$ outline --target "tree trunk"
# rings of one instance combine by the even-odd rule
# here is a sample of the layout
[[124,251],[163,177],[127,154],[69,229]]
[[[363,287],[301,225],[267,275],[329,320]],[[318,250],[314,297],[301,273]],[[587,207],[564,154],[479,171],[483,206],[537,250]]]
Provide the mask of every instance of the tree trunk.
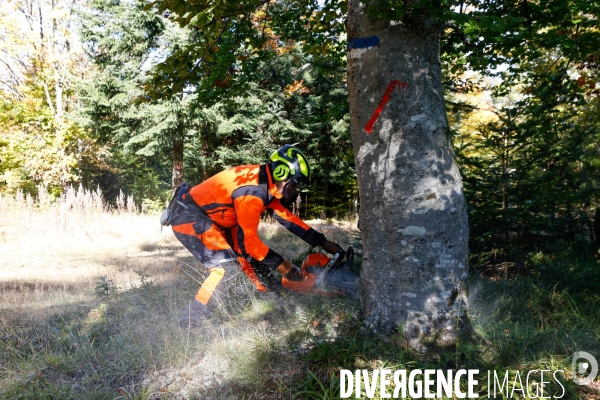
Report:
[[[347,26],[349,46],[348,55],[348,83],[353,143],[360,197],[360,226],[363,242],[363,256],[360,294],[368,325],[378,333],[391,333],[402,326],[402,331],[411,347],[424,351],[433,346],[439,348],[454,344],[467,318],[464,286],[468,265],[468,219],[461,179],[447,133],[448,125],[443,94],[439,56],[439,27],[431,20],[386,23],[382,20],[373,20],[365,15],[365,6],[358,0],[350,0]],[[373,121],[371,134],[367,133],[369,121]]]
[[50,109],[53,116],[56,116],[56,112],[52,101],[52,98],[49,91],[48,85],[46,82],[42,82],[42,83],[46,97],[46,99]]
[[173,138],[173,160],[172,181],[172,185],[173,191],[184,182],[184,171],[183,167],[184,149],[184,132],[183,125],[184,124],[180,123],[177,128],[177,129]]
[[595,244],[599,247],[600,247],[600,207],[596,207],[595,212],[593,227],[593,232],[595,240]]
[[55,69],[56,85],[55,83],[56,101],[56,112],[55,116],[57,120],[62,120],[63,112],[63,88],[61,80],[56,70]]

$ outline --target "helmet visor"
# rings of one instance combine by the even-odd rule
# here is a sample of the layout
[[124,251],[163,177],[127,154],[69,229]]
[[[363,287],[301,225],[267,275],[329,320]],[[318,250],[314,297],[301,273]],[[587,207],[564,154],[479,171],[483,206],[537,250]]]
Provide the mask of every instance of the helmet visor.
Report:
[[287,202],[295,200],[299,192],[303,191],[307,186],[304,182],[298,181],[295,177],[287,181],[283,188],[282,193],[283,199]]

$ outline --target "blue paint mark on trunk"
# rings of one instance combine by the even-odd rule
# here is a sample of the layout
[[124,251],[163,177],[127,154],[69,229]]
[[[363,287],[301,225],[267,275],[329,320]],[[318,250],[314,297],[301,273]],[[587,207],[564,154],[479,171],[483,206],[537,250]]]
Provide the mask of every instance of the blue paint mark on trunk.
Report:
[[367,48],[377,46],[379,42],[379,38],[376,36],[370,36],[372,37],[363,38],[359,38],[353,39],[348,42],[348,47],[349,49],[356,48]]

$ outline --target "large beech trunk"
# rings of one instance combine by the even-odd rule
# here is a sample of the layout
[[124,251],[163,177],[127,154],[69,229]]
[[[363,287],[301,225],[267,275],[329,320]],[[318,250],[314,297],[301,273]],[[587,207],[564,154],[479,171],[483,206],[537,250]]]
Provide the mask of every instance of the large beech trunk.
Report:
[[[348,83],[352,134],[360,197],[359,225],[363,241],[363,255],[361,285],[361,299],[368,326],[380,333],[390,333],[401,328],[410,346],[423,351],[429,346],[442,347],[454,344],[467,316],[464,286],[468,265],[468,219],[461,179],[448,136],[448,125],[443,94],[439,56],[439,28],[433,20],[425,19],[390,23],[365,16],[365,6],[358,0],[350,0],[347,24],[349,46],[348,55]],[[372,133],[368,135],[369,125],[371,119]]]

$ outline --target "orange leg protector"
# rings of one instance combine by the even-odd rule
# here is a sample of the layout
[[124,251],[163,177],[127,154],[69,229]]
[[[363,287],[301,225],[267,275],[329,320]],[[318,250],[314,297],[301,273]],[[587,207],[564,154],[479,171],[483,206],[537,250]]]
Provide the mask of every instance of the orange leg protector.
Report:
[[242,270],[254,285],[258,291],[263,292],[269,291],[264,285],[260,281],[254,270],[251,266],[247,259],[242,257],[238,257],[238,261],[240,262],[241,268]]

